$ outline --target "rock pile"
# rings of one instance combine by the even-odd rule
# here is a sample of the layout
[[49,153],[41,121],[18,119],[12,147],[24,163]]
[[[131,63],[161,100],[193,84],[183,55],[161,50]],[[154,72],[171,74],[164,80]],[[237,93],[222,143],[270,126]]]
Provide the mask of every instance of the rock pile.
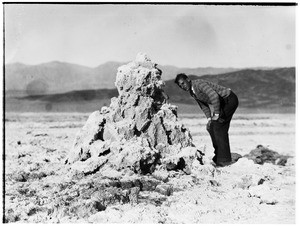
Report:
[[290,156],[282,155],[281,155],[277,152],[271,150],[266,147],[262,146],[263,145],[258,145],[254,150],[250,151],[251,152],[243,157],[253,160],[256,164],[272,163],[272,164],[285,166],[287,163]]
[[203,154],[194,146],[189,130],[181,123],[177,120],[177,107],[167,103],[167,96],[163,91],[164,82],[161,79],[162,71],[155,66],[158,66],[148,58],[146,54],[138,54],[135,61],[129,63],[118,68],[116,80],[115,84],[120,95],[111,99],[111,103],[109,107],[104,107],[100,110],[92,113],[84,126],[77,135],[73,149],[70,153],[66,161],[73,169],[86,175],[98,172],[103,172],[111,169],[121,172],[129,172],[142,175],[151,174],[156,171],[163,175],[169,171],[174,170],[181,170],[189,174],[202,163]]

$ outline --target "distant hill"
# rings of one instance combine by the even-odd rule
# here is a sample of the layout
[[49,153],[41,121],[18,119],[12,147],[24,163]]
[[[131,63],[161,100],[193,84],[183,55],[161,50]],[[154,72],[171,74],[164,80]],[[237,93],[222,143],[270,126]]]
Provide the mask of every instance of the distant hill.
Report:
[[[295,108],[295,67],[290,68],[282,68],[270,70],[257,70],[249,69],[215,75],[207,75],[201,76],[190,75],[191,79],[195,79],[199,78],[211,81],[230,88],[238,95],[241,108],[277,109],[282,108]],[[117,89],[98,89],[96,90],[85,90],[68,92],[61,94],[42,95],[22,96],[22,93],[16,98],[10,95],[7,96],[8,103],[7,110],[15,110],[20,107],[17,103],[21,102],[27,104],[27,108],[32,110],[29,106],[33,106],[33,102],[41,104],[40,110],[59,111],[90,111],[99,109],[104,105],[110,105],[110,98],[118,95]],[[173,79],[167,81],[164,89],[169,98],[169,102],[175,104],[196,105],[194,99],[186,92],[178,88]],[[15,100],[15,108],[9,107],[11,102]]]
[[[295,81],[295,67],[290,68],[282,68],[270,70],[255,70],[249,69],[216,75],[210,75],[201,76],[201,78],[231,88],[239,97],[240,106],[247,108],[266,108],[289,107],[295,107],[295,90],[296,86]],[[170,102],[181,103],[194,104],[194,101],[185,91],[178,89],[177,85],[172,81],[167,81],[166,83],[165,92],[170,96]],[[200,78],[194,75],[190,75],[191,79],[195,79]]]
[[[19,63],[14,63],[5,65],[5,90],[10,91],[23,92],[28,95],[63,93],[76,90],[107,89],[111,89],[115,88],[114,84],[118,67],[126,63],[123,62],[115,62],[111,61],[100,65],[94,68],[73,64],[55,61],[37,65],[27,65]],[[199,76],[204,75],[218,74],[240,70],[236,68],[216,68],[210,67],[188,68],[180,68],[173,66],[169,66],[157,65],[163,72],[163,80],[169,80],[174,78],[177,73],[184,72],[190,74],[194,74]]]
[[114,88],[113,84],[117,70],[117,68],[123,63],[109,62],[107,63],[95,68],[91,68],[79,65],[59,62],[51,62],[49,63],[34,65],[26,65],[17,63],[13,64],[9,64],[5,66],[5,90],[8,91],[15,90],[20,91],[24,91],[29,95],[31,95],[61,93],[77,90],[83,90],[105,88]]

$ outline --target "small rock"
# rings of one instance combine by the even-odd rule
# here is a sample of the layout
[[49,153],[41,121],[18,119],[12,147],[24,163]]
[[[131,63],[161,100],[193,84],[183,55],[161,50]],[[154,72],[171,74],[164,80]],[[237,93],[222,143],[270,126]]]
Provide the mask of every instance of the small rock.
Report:
[[31,173],[29,177],[31,179],[40,179],[48,176],[47,175],[45,172],[39,172],[37,173]]
[[237,162],[241,157],[242,159],[242,155],[241,155],[237,153],[231,153],[232,163],[233,163]]
[[29,177],[29,173],[23,172],[25,171],[20,171],[13,175],[13,179],[16,181],[21,182],[25,182],[27,181]]
[[142,186],[141,190],[144,191],[154,191],[157,185],[161,183],[160,181],[153,178],[154,179],[145,177],[143,178],[141,178],[140,181],[142,185]]
[[129,190],[124,190],[119,188],[113,187],[110,187],[106,188],[102,188],[92,194],[92,200],[94,200],[100,202],[101,204],[102,205],[106,207],[109,205],[111,205],[119,203],[123,204],[129,202],[129,192],[126,192]]
[[245,157],[254,161],[254,163],[258,164],[271,163],[277,165],[285,165],[289,156],[280,155],[279,153],[271,150],[261,145],[258,145],[256,149],[253,150],[248,154],[243,157]]
[[155,190],[157,192],[166,196],[168,196],[172,195],[173,191],[173,187],[172,185],[164,184],[160,184],[159,186],[158,184]]
[[249,191],[251,197],[256,197],[261,199],[261,204],[263,203],[271,205],[274,205],[278,203],[278,200],[276,195],[276,191],[273,189],[272,189],[266,185],[262,184],[264,185],[255,186],[250,188]]
[[164,182],[167,182],[168,181],[169,173],[167,170],[156,170],[152,175],[153,177]]
[[37,213],[37,211],[38,211],[36,207],[31,207],[33,208],[30,208],[27,214],[29,216],[31,216]]
[[220,183],[215,180],[209,180],[211,186],[217,186],[217,187],[221,185]]
[[44,133],[40,133],[42,134],[35,134],[34,137],[41,136],[48,136],[48,134]]
[[15,211],[14,210],[10,208],[11,209],[6,210],[5,213],[4,219],[4,223],[11,223],[19,221],[21,216],[20,215],[20,214],[15,213]]
[[124,189],[132,189],[130,188],[134,187],[134,182],[130,180],[120,180],[121,188]]
[[77,203],[70,208],[73,214],[79,217],[80,218],[86,218],[93,214],[94,214],[100,211],[104,211],[106,208],[101,202],[93,200],[86,200],[88,201],[84,202]]
[[285,166],[287,162],[287,157],[280,157],[276,159],[274,163],[276,165],[278,165]]
[[22,158],[28,156],[32,156],[30,154],[26,153],[19,153],[18,156],[18,158]]
[[134,187],[130,189],[129,199],[131,204],[131,205],[138,204],[138,198],[140,190],[140,188],[138,187]]
[[194,165],[192,169],[192,173],[195,175],[202,175],[206,177],[210,177],[215,175],[217,171],[216,167],[215,167],[211,164],[206,164],[202,165],[196,164],[198,165]]
[[239,182],[234,186],[244,189],[248,189],[252,186],[256,186],[264,183],[265,179],[258,175],[254,174],[247,174],[242,176],[240,182]]

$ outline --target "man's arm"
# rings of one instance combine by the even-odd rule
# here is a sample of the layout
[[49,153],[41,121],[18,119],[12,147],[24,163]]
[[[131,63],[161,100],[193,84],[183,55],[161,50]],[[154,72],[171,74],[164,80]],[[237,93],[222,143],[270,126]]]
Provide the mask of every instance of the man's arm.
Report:
[[208,96],[210,101],[212,104],[214,109],[214,113],[218,115],[220,114],[220,104],[219,97],[218,93],[214,90],[206,83],[199,83],[198,86],[199,89]]
[[200,107],[204,113],[207,118],[207,119],[211,119],[211,112],[209,106],[202,102],[198,100],[197,101],[197,102]]

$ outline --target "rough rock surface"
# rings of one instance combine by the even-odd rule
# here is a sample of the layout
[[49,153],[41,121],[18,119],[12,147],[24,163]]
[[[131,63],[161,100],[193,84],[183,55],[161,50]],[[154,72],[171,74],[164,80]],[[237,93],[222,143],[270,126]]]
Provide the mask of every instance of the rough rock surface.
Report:
[[115,84],[120,95],[116,98],[112,98],[111,103],[109,107],[104,107],[100,110],[92,113],[84,126],[79,132],[74,143],[74,147],[66,161],[71,167],[71,175],[82,174],[87,175],[98,171],[102,172],[108,169],[113,169],[119,171],[129,170],[135,173],[144,175],[159,170],[166,173],[171,170],[182,170],[189,175],[193,169],[202,163],[202,153],[194,146],[189,130],[184,125],[177,120],[177,107],[166,102],[167,97],[163,91],[164,82],[161,79],[162,71],[144,54],[140,53],[133,62],[129,63],[118,68]]

